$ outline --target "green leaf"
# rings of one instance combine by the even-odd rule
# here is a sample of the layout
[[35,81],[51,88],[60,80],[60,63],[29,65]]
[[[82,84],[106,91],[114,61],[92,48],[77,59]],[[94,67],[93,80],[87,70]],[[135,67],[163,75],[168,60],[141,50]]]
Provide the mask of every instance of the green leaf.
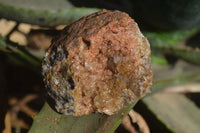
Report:
[[179,133],[199,133],[200,129],[199,122],[200,124],[200,109],[191,101],[182,94],[168,93],[156,93],[156,94],[149,96],[143,99],[143,101],[147,106],[147,107],[157,118],[159,120],[169,129],[174,132]]
[[9,51],[6,49],[5,37],[4,39],[0,34],[0,51],[7,52]]
[[[146,32],[144,33],[145,35],[148,39],[151,45],[152,55],[152,63],[162,65],[167,65],[168,63],[166,59],[165,60],[164,55],[172,55],[178,58],[180,58],[195,64],[200,64],[200,50],[198,49],[187,48],[185,45],[185,41],[190,37],[197,33],[198,31],[198,29],[195,29],[191,30],[185,30],[166,32]],[[181,49],[180,47],[181,45]],[[180,43],[181,42],[183,43]]]
[[64,9],[68,9],[74,7],[68,0],[27,0],[29,1],[25,0],[0,0],[0,3],[11,6],[18,8],[32,9],[39,10],[53,10]]
[[27,51],[25,47],[23,46],[18,45],[18,44],[11,41],[1,36],[0,37],[0,52],[7,56],[9,60],[10,61],[15,64],[20,65],[24,65],[28,66],[33,69],[37,72],[40,73],[39,67],[40,69],[41,60],[29,53],[31,52]]
[[198,49],[193,49],[183,48],[179,48],[173,47],[175,48],[163,48],[164,53],[172,55],[178,58],[180,58],[189,62],[192,63],[200,65],[200,50]]
[[109,116],[104,114],[96,113],[91,113],[91,114],[78,117],[72,116],[62,115],[57,113],[46,103],[43,107],[39,114],[35,116],[33,125],[32,126],[29,132],[30,133],[65,133],[63,132],[72,133],[96,133],[94,132],[103,133],[110,133],[114,132],[117,127],[118,127],[122,120],[128,113],[133,107],[136,103],[137,101],[125,109],[123,109],[118,113],[114,115]]
[[158,92],[167,87],[176,85],[185,84],[196,81],[200,79],[200,71],[199,66],[190,64],[186,62],[182,61],[178,61],[174,66],[165,66],[153,65],[154,82],[152,88],[152,93]]
[[198,30],[196,29],[192,29],[194,30],[183,30],[167,32],[144,32],[144,34],[147,38],[149,41],[151,45],[152,54],[152,58],[151,59],[153,64],[166,65],[168,65],[168,61],[165,59],[164,54],[166,54],[167,51],[166,48],[171,48],[175,47],[178,43],[185,40],[196,33],[197,33]]
[[156,56],[152,55],[151,58],[151,60],[152,64],[163,65],[163,66],[168,65],[168,61],[163,57]]
[[84,16],[98,11],[100,9],[92,8],[76,8],[72,6],[68,1],[67,4],[64,0],[60,0],[56,1],[55,0],[51,1],[48,0],[36,1],[31,0],[31,2],[24,0],[15,1],[13,0],[2,0],[0,4],[0,17],[13,20],[15,21],[27,23],[36,25],[45,26],[51,26],[51,27],[59,25],[67,25],[75,21]]
[[150,43],[152,47],[162,47],[173,46],[189,37],[193,35],[199,30],[196,29],[192,29],[194,30],[182,30],[167,32],[144,32],[145,37],[146,36]]

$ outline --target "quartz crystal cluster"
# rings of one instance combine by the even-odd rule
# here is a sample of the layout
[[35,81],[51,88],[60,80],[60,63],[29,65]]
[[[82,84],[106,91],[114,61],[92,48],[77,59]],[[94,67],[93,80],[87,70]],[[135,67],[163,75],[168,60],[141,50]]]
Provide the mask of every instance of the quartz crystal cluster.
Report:
[[48,92],[48,96],[54,101],[54,106],[57,112],[68,115],[78,116],[88,114],[92,112],[98,112],[110,115],[114,114],[123,108],[131,104],[136,100],[151,91],[152,79],[152,74],[150,54],[151,55],[150,46],[146,38],[141,33],[136,23],[125,12],[105,10],[105,9],[95,13],[84,17],[68,26],[56,37],[52,41],[52,43],[45,55],[42,68],[43,70],[44,81]]

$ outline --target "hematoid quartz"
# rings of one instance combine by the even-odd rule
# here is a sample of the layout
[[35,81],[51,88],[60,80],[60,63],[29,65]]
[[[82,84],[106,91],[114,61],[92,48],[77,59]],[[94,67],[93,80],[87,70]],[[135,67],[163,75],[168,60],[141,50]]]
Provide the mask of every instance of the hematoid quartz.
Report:
[[55,102],[55,108],[57,112],[67,115],[71,115],[78,116],[88,114],[92,112],[97,112],[104,113],[108,115],[111,115],[116,113],[123,108],[129,105],[146,94],[151,91],[152,79],[152,74],[150,54],[151,55],[150,46],[146,38],[141,33],[136,23],[125,12],[105,10],[105,9],[96,13],[86,16],[66,27],[64,29],[61,34],[54,38],[51,45],[45,55],[42,68],[43,70],[44,81],[50,98]]

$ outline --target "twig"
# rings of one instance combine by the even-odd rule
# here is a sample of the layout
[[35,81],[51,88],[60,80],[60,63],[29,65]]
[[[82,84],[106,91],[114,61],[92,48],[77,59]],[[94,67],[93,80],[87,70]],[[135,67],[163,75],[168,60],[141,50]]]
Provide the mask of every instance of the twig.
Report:
[[137,123],[141,132],[144,133],[150,133],[150,130],[146,122],[142,116],[138,113],[132,110],[129,112],[129,116],[131,117],[133,123]]
[[138,133],[135,129],[133,125],[131,124],[130,117],[127,115],[122,122],[123,125],[125,129],[129,131],[131,133]]
[[30,94],[26,96],[22,99],[15,102],[17,102],[7,114],[9,114],[11,118],[10,119],[10,120],[13,125],[11,126],[18,128],[16,127],[22,128],[29,129],[29,127],[30,125],[29,126],[26,122],[25,123],[23,119],[19,119],[18,116],[19,111],[22,111],[32,118],[37,114],[37,111],[33,111],[35,110],[29,108],[27,105],[27,103],[34,99],[38,97],[38,96],[34,94]]
[[8,133],[12,133],[12,129],[11,126],[12,128],[11,123],[11,119],[10,114],[11,113],[7,112],[5,118],[5,132]]
[[16,106],[17,106],[24,112],[31,117],[32,117],[37,114],[37,111],[35,111],[29,108],[26,104],[30,101],[37,98],[38,96],[33,94],[29,94],[31,95],[28,95],[21,100],[19,102]]

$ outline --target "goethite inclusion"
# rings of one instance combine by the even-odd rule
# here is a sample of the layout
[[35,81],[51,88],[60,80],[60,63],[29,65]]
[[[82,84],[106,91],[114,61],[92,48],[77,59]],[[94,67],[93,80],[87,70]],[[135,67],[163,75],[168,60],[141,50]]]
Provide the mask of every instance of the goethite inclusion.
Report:
[[146,38],[141,33],[136,23],[126,13],[118,11],[112,11],[104,9],[96,13],[84,17],[68,26],[56,37],[52,41],[52,43],[45,55],[42,68],[43,70],[44,81],[50,98],[54,100],[54,106],[57,112],[68,115],[78,116],[88,114],[92,112],[98,112],[110,115],[116,113],[121,109],[131,104],[136,100],[151,91],[152,79],[152,74],[150,54],[151,55],[150,46]]

